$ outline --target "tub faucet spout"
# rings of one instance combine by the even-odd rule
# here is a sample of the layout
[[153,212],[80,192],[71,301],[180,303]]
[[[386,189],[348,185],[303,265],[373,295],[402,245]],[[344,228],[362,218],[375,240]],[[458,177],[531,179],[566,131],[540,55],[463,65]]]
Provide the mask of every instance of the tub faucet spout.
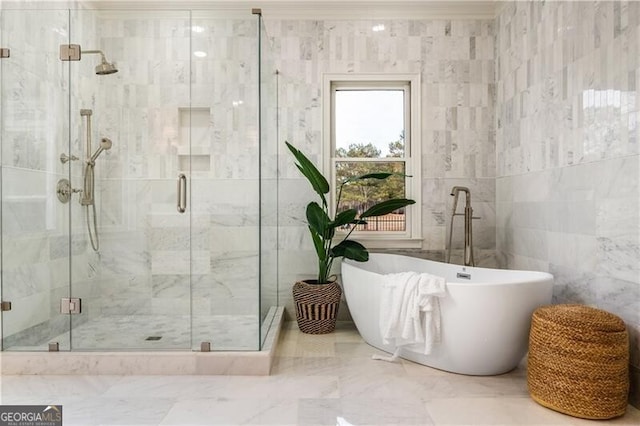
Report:
[[449,237],[449,244],[447,258],[447,262],[450,263],[452,234],[453,228],[453,220],[456,215],[458,200],[460,192],[464,192],[466,196],[465,198],[464,219],[464,266],[475,266],[472,243],[472,228],[473,210],[471,206],[471,196],[469,188],[460,186],[454,186],[451,191],[450,195],[454,197],[453,207]]
[[466,205],[470,207],[470,192],[469,188],[460,186],[454,186],[451,191],[450,196],[454,196],[453,213],[455,214],[457,207],[458,200],[460,191],[461,192],[465,192],[466,196]]

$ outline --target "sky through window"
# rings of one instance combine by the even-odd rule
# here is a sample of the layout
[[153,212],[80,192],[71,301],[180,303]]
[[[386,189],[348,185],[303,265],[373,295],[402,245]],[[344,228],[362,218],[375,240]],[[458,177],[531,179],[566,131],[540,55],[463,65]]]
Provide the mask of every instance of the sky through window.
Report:
[[382,157],[386,157],[389,152],[389,143],[399,140],[404,128],[404,92],[400,90],[337,90],[335,94],[335,127],[336,149],[342,148],[347,149],[350,144],[366,144],[371,143],[379,149]]

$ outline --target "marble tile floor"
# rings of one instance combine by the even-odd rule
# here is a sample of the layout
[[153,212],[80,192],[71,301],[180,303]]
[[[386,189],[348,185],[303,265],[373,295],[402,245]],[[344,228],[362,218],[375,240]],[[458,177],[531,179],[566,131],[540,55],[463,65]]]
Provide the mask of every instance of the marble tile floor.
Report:
[[522,367],[504,375],[492,377],[474,377],[451,374],[405,361],[390,363],[371,360],[371,355],[378,351],[365,344],[351,323],[341,324],[334,334],[318,336],[304,335],[298,331],[295,323],[285,323],[271,375],[263,377],[229,376],[1,376],[0,404],[63,404],[64,425],[262,425],[336,425],[339,419],[346,425],[590,425],[597,424],[640,425],[640,411],[630,406],[625,416],[606,422],[582,420],[551,411],[536,404],[527,395],[525,371]]

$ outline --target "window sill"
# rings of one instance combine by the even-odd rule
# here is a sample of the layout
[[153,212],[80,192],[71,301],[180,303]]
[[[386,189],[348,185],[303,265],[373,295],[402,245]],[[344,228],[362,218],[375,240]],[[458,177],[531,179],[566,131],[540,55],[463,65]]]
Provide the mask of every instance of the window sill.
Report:
[[[354,240],[362,244],[368,249],[421,249],[422,247],[423,239],[419,238],[364,238],[357,236],[353,236],[348,239]],[[335,241],[337,243],[343,239],[339,239]]]

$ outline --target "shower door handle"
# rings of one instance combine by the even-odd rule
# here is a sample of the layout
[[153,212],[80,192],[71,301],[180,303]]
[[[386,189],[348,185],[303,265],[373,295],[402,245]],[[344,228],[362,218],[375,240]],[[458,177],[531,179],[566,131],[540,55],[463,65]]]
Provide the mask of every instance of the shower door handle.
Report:
[[187,201],[187,177],[183,174],[178,175],[177,194],[177,209],[179,213],[183,213],[186,211]]

